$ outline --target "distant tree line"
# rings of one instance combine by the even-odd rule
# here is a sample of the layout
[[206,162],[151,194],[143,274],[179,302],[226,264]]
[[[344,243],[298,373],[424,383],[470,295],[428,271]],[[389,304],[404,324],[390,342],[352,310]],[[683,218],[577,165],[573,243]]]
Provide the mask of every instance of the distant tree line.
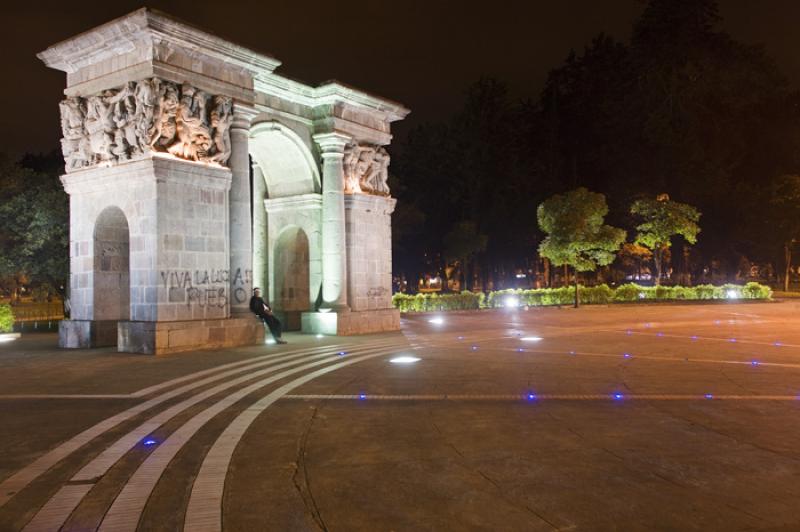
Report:
[[719,29],[719,10],[715,0],[649,0],[627,43],[599,33],[581,52],[569,51],[563,64],[551,72],[539,97],[513,102],[503,81],[482,77],[466,91],[463,107],[450,119],[417,127],[394,149],[394,193],[400,198],[393,222],[395,273],[403,273],[412,283],[423,274],[432,271],[477,281],[479,287],[505,288],[513,283],[515,271],[541,262],[537,249],[545,237],[537,225],[536,208],[549,197],[582,187],[606,196],[610,225],[635,231],[643,213],[663,192],[676,201],[691,205],[703,213],[702,232],[695,244],[680,235],[647,247],[655,251],[656,266],[647,250],[631,242],[616,257],[615,267],[637,263],[673,271],[675,280],[732,279],[744,261],[773,264],[786,282],[800,232],[800,95],[761,47],[740,43]]

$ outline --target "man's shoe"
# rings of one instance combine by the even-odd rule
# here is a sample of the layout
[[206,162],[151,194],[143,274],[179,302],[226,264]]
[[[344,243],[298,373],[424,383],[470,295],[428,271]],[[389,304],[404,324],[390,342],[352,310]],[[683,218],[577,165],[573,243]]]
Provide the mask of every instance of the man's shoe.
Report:
[[278,344],[287,344],[288,342],[284,340],[280,339],[277,339],[276,342]]

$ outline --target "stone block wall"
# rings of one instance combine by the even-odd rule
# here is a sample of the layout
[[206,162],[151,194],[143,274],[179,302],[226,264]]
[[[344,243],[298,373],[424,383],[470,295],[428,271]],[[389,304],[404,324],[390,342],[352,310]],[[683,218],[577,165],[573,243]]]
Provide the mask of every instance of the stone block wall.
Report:
[[391,245],[391,217],[396,201],[392,198],[360,194],[345,195],[347,258],[348,303],[353,312],[366,311],[391,308],[391,276],[392,268]]
[[[71,318],[75,320],[105,319],[95,311],[95,287],[98,282],[101,291],[104,285],[103,279],[95,279],[95,255],[102,257],[103,251],[95,248],[95,232],[100,215],[107,209],[119,209],[127,224],[129,252],[128,257],[130,291],[129,295],[130,309],[129,318],[133,320],[151,320],[156,318],[155,297],[148,298],[144,287],[155,286],[156,278],[154,274],[157,227],[156,188],[151,161],[139,161],[110,168],[92,168],[62,177],[65,189],[70,195],[70,290]],[[121,226],[113,230],[120,233]]]
[[217,319],[227,317],[232,298],[246,301],[250,296],[244,288],[239,288],[239,293],[232,293],[228,278],[239,279],[239,286],[244,286],[246,272],[229,272],[228,245],[228,185],[231,173],[226,169],[199,164],[164,159],[160,161],[157,177],[158,231],[157,258],[156,262],[158,283],[156,289],[158,321]]

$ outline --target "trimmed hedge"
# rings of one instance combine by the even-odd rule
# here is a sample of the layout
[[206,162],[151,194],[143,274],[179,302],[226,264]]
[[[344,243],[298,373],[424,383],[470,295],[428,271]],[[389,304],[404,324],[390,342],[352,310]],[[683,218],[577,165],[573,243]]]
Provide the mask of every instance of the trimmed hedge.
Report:
[[[435,293],[410,295],[398,293],[393,296],[393,305],[402,312],[418,312],[496,308],[511,306],[536,306],[569,305],[574,304],[574,287],[562,287],[529,290],[517,289],[492,291],[487,294],[464,291],[459,294],[439,294]],[[726,284],[721,286],[701,285],[692,287],[676,286],[642,286],[635,284],[622,285],[614,289],[604,284],[592,287],[578,286],[581,304],[607,304],[617,302],[739,299],[760,300],[771,299],[772,292],[769,287],[752,282],[745,285]]]
[[11,306],[8,304],[0,304],[0,333],[13,332],[14,316]]

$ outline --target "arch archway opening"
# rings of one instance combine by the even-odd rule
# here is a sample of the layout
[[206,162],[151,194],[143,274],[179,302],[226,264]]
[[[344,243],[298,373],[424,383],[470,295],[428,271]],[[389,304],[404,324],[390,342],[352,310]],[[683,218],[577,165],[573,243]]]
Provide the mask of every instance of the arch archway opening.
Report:
[[[113,322],[130,319],[130,238],[128,222],[122,210],[117,207],[108,207],[101,212],[96,221],[94,231],[93,286],[93,317],[94,321]],[[110,337],[106,343],[116,344],[116,326],[102,328],[109,331],[108,336],[114,335],[113,343]]]
[[272,297],[273,305],[283,318],[285,330],[299,330],[301,326],[301,313],[311,310],[310,295],[310,274],[309,241],[305,231],[298,227],[290,227],[283,230],[277,240],[274,249],[274,293]]

